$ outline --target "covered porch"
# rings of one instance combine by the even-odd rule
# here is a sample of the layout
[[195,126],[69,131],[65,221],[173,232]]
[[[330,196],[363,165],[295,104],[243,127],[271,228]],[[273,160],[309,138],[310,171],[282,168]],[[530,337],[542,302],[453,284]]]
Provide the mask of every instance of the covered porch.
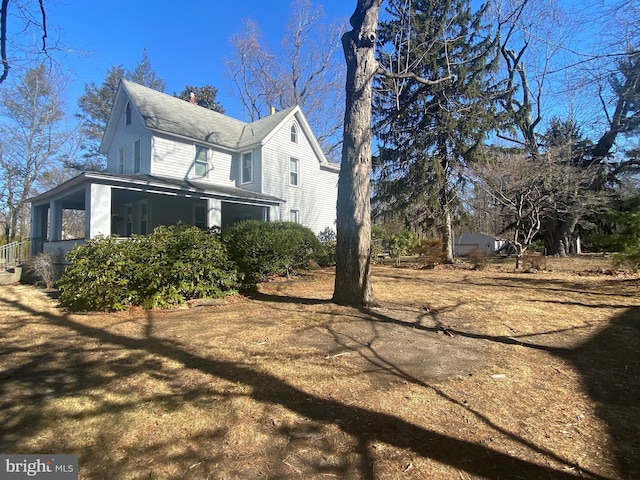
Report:
[[201,228],[224,227],[243,220],[254,219],[266,221],[279,219],[282,200],[272,196],[265,195],[234,187],[212,185],[202,182],[154,177],[149,175],[129,176],[100,173],[86,172],[31,200],[31,254],[50,252],[62,257],[75,245],[100,235],[114,235],[125,238],[135,234],[146,235],[159,225],[171,225],[180,222],[197,226]]

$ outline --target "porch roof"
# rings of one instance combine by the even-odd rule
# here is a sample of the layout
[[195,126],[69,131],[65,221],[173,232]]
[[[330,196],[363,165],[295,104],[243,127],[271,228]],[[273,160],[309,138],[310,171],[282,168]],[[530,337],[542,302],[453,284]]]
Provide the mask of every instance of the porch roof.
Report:
[[29,199],[30,203],[34,205],[43,204],[57,198],[67,198],[76,194],[78,198],[78,203],[84,203],[84,187],[88,184],[98,184],[109,185],[121,189],[176,196],[203,198],[213,198],[234,203],[262,205],[280,205],[286,201],[277,197],[230,186],[215,185],[204,181],[171,178],[148,175],[128,175],[94,172],[84,172],[46,192]]

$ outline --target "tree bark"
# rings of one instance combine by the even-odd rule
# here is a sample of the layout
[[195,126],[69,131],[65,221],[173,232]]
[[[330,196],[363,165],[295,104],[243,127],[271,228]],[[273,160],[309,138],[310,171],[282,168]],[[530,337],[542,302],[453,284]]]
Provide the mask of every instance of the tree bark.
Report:
[[446,186],[446,185],[442,187],[441,200],[443,215],[442,235],[443,247],[444,263],[449,264],[454,264],[454,252],[453,245],[454,241],[453,234],[453,223],[450,202],[450,196]]
[[379,9],[382,0],[358,0],[356,9],[350,20],[352,30],[343,34],[342,41],[347,68],[346,99],[342,160],[338,184],[337,217],[336,272],[333,301],[339,304],[356,306],[377,304],[370,279],[371,255],[371,231],[370,178],[372,162],[371,149],[372,134],[371,127],[372,81],[378,69],[374,54]]

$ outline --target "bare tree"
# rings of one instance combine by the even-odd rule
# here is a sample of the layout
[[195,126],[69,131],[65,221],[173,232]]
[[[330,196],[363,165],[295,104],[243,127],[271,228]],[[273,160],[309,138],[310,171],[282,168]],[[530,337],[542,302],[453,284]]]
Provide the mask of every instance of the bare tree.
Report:
[[62,94],[60,90],[62,83],[50,78],[44,66],[41,65],[26,72],[23,78],[11,89],[2,91],[0,97],[0,138],[2,139],[0,163],[1,178],[0,191],[0,211],[5,227],[5,235],[8,240],[25,237],[28,233],[27,216],[26,210],[28,198],[36,192],[41,177],[51,165],[65,157],[64,150],[74,144],[70,140],[72,134],[61,128],[65,110],[61,102]]
[[[628,95],[623,99],[618,95],[604,99],[602,92],[612,93],[611,88],[601,88],[598,94],[604,107],[601,112],[612,109],[607,129],[593,149],[583,147],[580,153],[586,163],[581,173],[569,158],[560,159],[563,155],[560,148],[548,149],[539,130],[544,126],[553,127],[554,117],[562,106],[557,93],[564,90],[571,98],[578,89],[583,95],[592,94],[590,104],[597,104],[597,96],[588,90],[587,81],[580,84],[574,79],[565,78],[569,71],[578,72],[577,67],[585,69],[590,65],[589,72],[598,77],[593,83],[610,87],[611,74],[603,76],[592,67],[601,66],[606,56],[602,53],[579,51],[572,46],[575,41],[571,29],[563,26],[569,17],[568,13],[560,11],[551,0],[505,0],[497,4],[495,18],[502,39],[501,50],[505,75],[508,81],[507,95],[503,97],[501,104],[510,121],[510,128],[502,132],[498,136],[520,147],[532,161],[538,160],[542,166],[550,154],[558,164],[565,162],[566,168],[572,170],[569,176],[577,181],[578,192],[573,192],[571,187],[555,193],[555,209],[551,206],[545,210],[542,227],[548,254],[564,256],[570,252],[574,238],[574,230],[584,216],[589,202],[577,201],[576,196],[592,197],[603,185],[607,175],[593,176],[596,169],[589,166],[605,162],[618,133],[627,130],[632,122],[627,118],[633,110],[634,99]],[[633,78],[622,75],[618,92],[633,90]],[[584,182],[583,176],[590,177],[594,183]],[[566,172],[555,171],[563,178]],[[592,120],[588,123],[593,126],[599,122]]]
[[309,0],[294,0],[291,5],[292,11],[280,49],[274,53],[262,43],[259,25],[253,21],[245,21],[245,31],[233,36],[230,41],[233,48],[232,56],[225,61],[226,74],[233,82],[233,92],[240,100],[246,115],[253,121],[268,115],[272,108],[284,109],[294,105],[301,105],[319,141],[328,157],[332,158],[340,143],[337,136],[342,118],[342,109],[335,106],[344,104],[343,84],[344,80],[338,57],[339,39],[342,24],[327,24],[323,8],[314,6]]
[[[1,0],[0,9],[0,84],[4,82],[7,78],[10,70],[17,57],[17,46],[11,54],[8,51],[9,40],[8,35],[8,21],[11,5],[14,5],[16,13],[14,17],[19,22],[23,23],[22,29],[27,30],[33,29],[34,24],[41,33],[41,44],[39,48],[42,53],[47,53],[47,40],[48,36],[47,27],[47,18],[43,0],[37,0],[37,2],[4,0]],[[36,12],[32,7],[31,3],[37,3]]]
[[490,198],[487,207],[494,215],[498,213],[508,221],[508,227],[502,233],[510,232],[512,242],[516,249],[516,269],[521,268],[522,258],[536,235],[540,232],[545,207],[551,194],[548,183],[547,171],[531,158],[526,158],[519,154],[501,153],[494,152],[492,156],[484,161],[475,163],[471,168],[470,178],[474,178],[477,188],[485,193]]

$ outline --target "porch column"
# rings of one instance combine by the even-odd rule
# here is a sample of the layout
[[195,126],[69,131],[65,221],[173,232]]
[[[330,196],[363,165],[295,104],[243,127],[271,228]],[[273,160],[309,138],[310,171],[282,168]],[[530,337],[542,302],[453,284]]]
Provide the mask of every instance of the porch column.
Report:
[[47,237],[48,215],[48,206],[37,206],[31,205],[31,222],[30,233],[31,240],[30,247],[31,255],[35,255],[42,252],[42,248],[44,241]]
[[62,212],[63,214],[62,202],[58,201],[51,201],[49,208],[50,215],[49,222],[49,242],[60,241],[62,240]]
[[278,221],[282,220],[280,217],[281,212],[280,211],[280,207],[279,205],[269,206],[267,222],[268,221]]
[[207,199],[207,228],[216,227],[222,227],[222,201],[214,199]]
[[85,188],[85,239],[93,238],[99,235],[109,236],[111,232],[111,196],[112,198],[111,185],[91,184]]

